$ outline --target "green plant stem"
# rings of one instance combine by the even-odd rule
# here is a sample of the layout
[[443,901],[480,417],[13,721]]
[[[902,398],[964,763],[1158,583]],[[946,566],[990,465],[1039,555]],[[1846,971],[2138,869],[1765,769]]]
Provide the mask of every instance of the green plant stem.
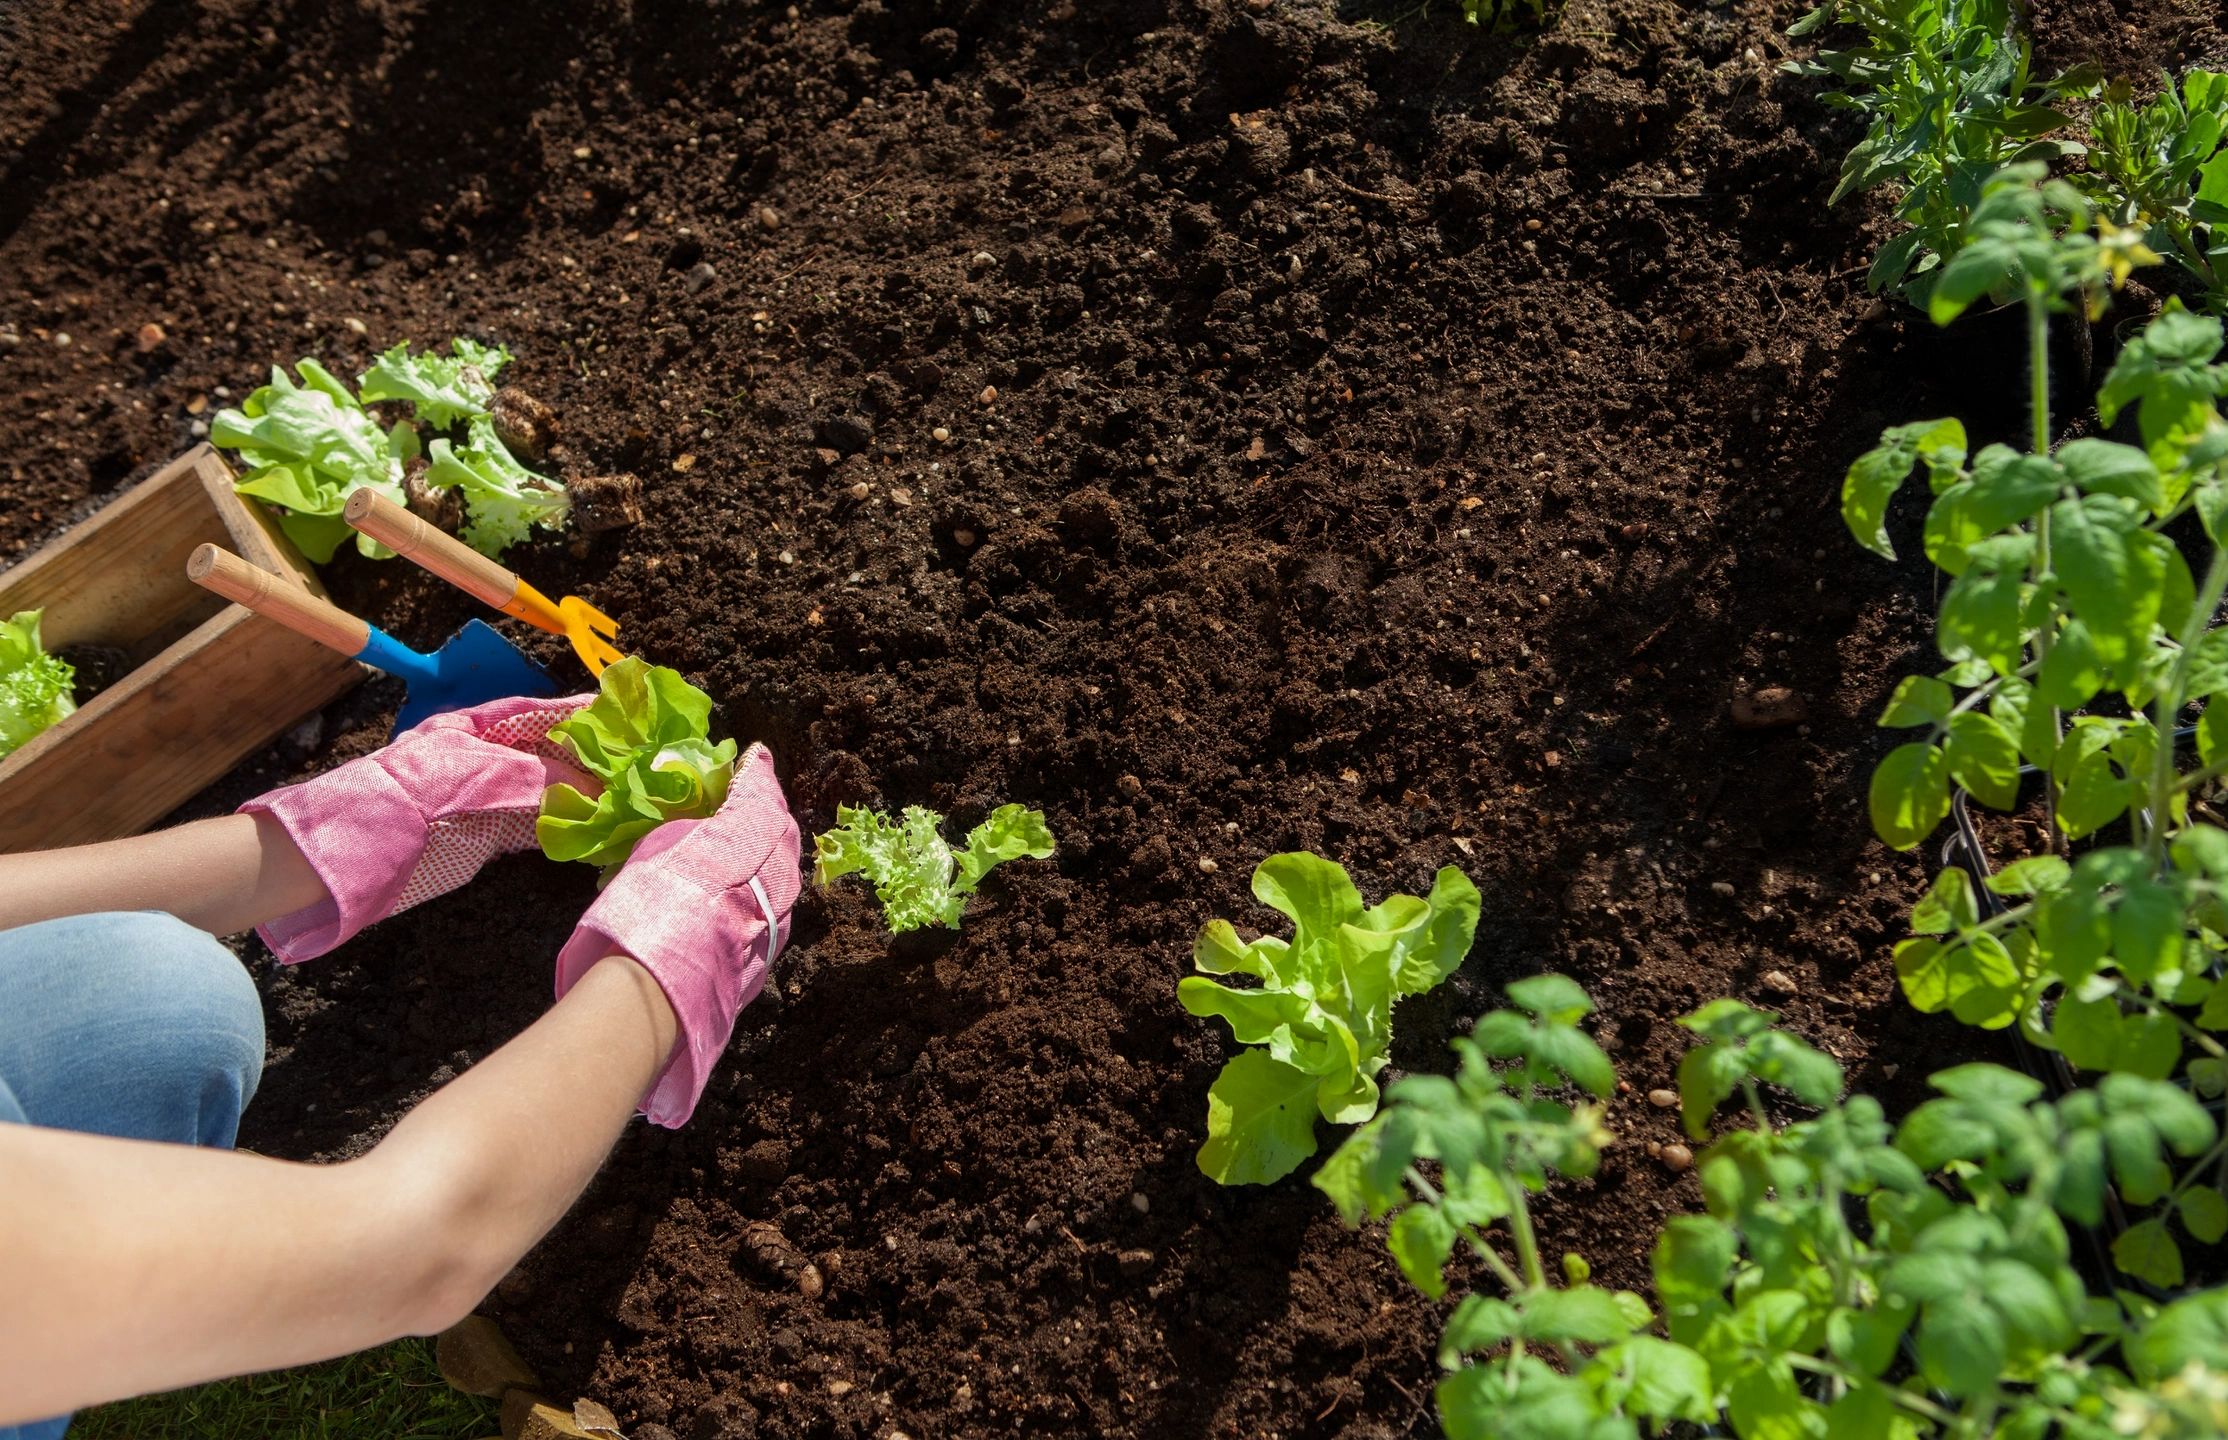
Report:
[[[2030,359],[2031,449],[2036,456],[2049,456],[2051,431],[2049,404],[2048,314],[2043,297],[2031,290],[2025,299]],[[2036,547],[2030,575],[2040,585],[2052,572],[2050,516],[2047,506],[2035,519]],[[2069,845],[2056,822],[2060,787],[2053,767],[2046,767],[2044,778],[2045,826],[2054,846],[2063,853]],[[2038,670],[2049,659],[2057,614],[2054,605],[2036,632]],[[2054,705],[2049,709],[2053,758],[2062,733],[2062,716]]]
[[1546,1280],[1536,1235],[1528,1210],[1521,1182],[1509,1175],[1507,1183],[1511,1204],[1509,1217],[1512,1237],[1516,1245],[1520,1262],[1529,1288],[1546,1288]]
[[2155,872],[2164,860],[2166,836],[2171,826],[2171,802],[2173,794],[2173,727],[2184,701],[2191,656],[2228,588],[2228,553],[2216,546],[2203,584],[2178,637],[2178,648],[2168,681],[2156,698],[2154,712],[2154,749],[2145,852]]

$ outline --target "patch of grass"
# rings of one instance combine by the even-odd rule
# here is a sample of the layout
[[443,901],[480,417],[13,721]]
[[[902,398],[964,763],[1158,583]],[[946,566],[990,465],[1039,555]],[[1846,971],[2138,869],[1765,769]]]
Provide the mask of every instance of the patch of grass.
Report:
[[313,1366],[236,1379],[99,1407],[78,1415],[69,1432],[70,1440],[478,1440],[497,1431],[494,1404],[452,1390],[437,1373],[429,1340],[405,1340],[389,1346]]

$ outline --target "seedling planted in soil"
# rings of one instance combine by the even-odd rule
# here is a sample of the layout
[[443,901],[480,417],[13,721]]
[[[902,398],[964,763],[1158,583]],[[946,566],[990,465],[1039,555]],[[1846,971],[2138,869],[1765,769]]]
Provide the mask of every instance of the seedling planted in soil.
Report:
[[[2224,1406],[2218,1372],[2228,1365],[2228,1289],[2158,1307],[2129,1292],[2090,1294],[2070,1262],[2065,1222],[2094,1223],[2110,1180],[2126,1186],[2215,1141],[2214,1121],[2175,1086],[2123,1076],[2095,1095],[2049,1104],[2033,1079],[1979,1063],[1932,1076],[1938,1097],[1893,1130],[1871,1097],[1839,1098],[1844,1076],[1836,1061],[1772,1025],[1774,1015],[1720,999],[1680,1021],[1700,1038],[1680,1069],[1687,1133],[1704,1140],[1727,1099],[1750,1121],[1704,1149],[1697,1168],[1708,1213],[1671,1218],[1653,1252],[1657,1315],[1641,1295],[1592,1285],[1589,1262],[1572,1253],[1551,1273],[1526,1198],[1559,1176],[1589,1177],[1612,1140],[1600,1104],[1616,1084],[1608,1059],[1577,1024],[1593,1007],[1576,983],[1552,974],[1509,985],[1517,1010],[1489,1013],[1456,1049],[1456,1076],[1412,1075],[1393,1087],[1384,1113],[1350,1137],[1314,1177],[1350,1225],[1391,1215],[1385,1241],[1403,1272],[1426,1295],[1441,1297],[1455,1250],[1464,1250],[1500,1292],[1465,1295],[1444,1326],[1437,1410],[1449,1440],[1611,1440],[1683,1425],[1725,1426],[1737,1437],[2085,1437],[2218,1434]],[[1774,1120],[1766,1089],[1781,1090],[1818,1113],[1794,1124]],[[1487,1234],[1502,1227],[1513,1264]]]
[[822,886],[849,874],[863,873],[872,883],[892,934],[903,934],[932,924],[957,929],[966,903],[990,870],[1011,859],[1050,857],[1056,849],[1042,812],[1006,803],[970,832],[964,849],[955,851],[941,835],[942,816],[919,806],[906,807],[897,821],[869,808],[838,807],[838,826],[815,839],[815,881]]
[[[1923,527],[1927,555],[1953,578],[1942,598],[1936,639],[1947,668],[1900,682],[1880,723],[1924,733],[1887,754],[1871,782],[1874,828],[1897,849],[1918,845],[1947,815],[1953,783],[1998,810],[2017,805],[2022,761],[2043,775],[2053,845],[2004,865],[1986,883],[2008,906],[1984,918],[1966,871],[1946,868],[1911,916],[1915,936],[1897,945],[1895,969],[1911,1003],[1989,1029],[2017,1026],[2023,1039],[2106,1081],[2065,1101],[2112,1109],[2125,1081],[2182,1074],[2204,1096],[2228,1093],[2228,988],[2219,959],[2228,941],[2228,831],[2193,817],[2190,801],[2228,765],[2228,631],[2212,624],[2228,589],[2228,427],[2216,405],[2228,388],[2220,322],[2170,305],[2120,353],[2098,396],[2101,422],[2134,412],[2140,446],[2083,437],[2051,450],[2044,313],[2125,273],[2131,249],[2107,224],[2088,234],[2086,203],[2060,183],[2034,189],[2032,174],[1998,180],[1975,214],[1976,239],[1947,269],[1932,301],[1938,319],[1999,286],[2016,289],[2029,311],[2033,433],[2026,452],[1995,444],[1967,459],[1962,425],[1948,420],[1898,427],[1849,470],[1844,515],[1861,542],[1885,552],[1885,503],[1916,463],[1928,467],[1934,498]],[[2119,1175],[2125,1204],[2157,1210],[2116,1237],[2112,1255],[2124,1271],[2167,1290],[2182,1284],[2186,1268],[2169,1217],[2202,1244],[2228,1235],[2228,1198],[2219,1191],[2222,1151],[2208,1142],[2178,1176],[2161,1165]],[[2174,540],[2192,515],[2212,554],[2200,581]],[[2177,767],[2173,734],[2197,702],[2197,771]]]
[[[1196,1157],[1201,1171],[1222,1184],[1269,1183],[1288,1175],[1316,1151],[1316,1117],[1341,1125],[1365,1122],[1378,1111],[1379,1090],[1375,1077],[1388,1063],[1394,1000],[1433,989],[1455,971],[1472,944],[1481,906],[1480,893],[1457,868],[1442,868],[1427,898],[1396,894],[1370,909],[1342,866],[1310,853],[1269,856],[1253,873],[1252,894],[1293,921],[1291,941],[1269,936],[1242,943],[1228,920],[1210,921],[1195,942],[1194,963],[1203,974],[1179,981],[1178,1000],[1192,1015],[1222,1017],[1244,1050],[1229,1060],[1208,1093],[1208,1138]],[[1205,976],[1251,975],[1259,986],[1240,990]]]

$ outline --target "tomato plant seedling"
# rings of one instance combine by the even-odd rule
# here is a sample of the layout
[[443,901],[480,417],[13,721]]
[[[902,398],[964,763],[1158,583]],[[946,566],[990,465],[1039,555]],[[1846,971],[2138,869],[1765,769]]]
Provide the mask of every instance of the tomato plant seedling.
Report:
[[[1686,1132],[1704,1140],[1732,1100],[1748,1123],[1722,1132],[1696,1161],[1707,1213],[1671,1218],[1653,1248],[1654,1300],[1595,1285],[1582,1255],[1549,1266],[1533,1224],[1529,1201],[1559,1177],[1590,1177],[1611,1144],[1602,1102],[1616,1086],[1609,1060],[1579,1026],[1593,1006],[1574,981],[1548,974],[1508,986],[1515,1009],[1492,1012],[1455,1043],[1457,1074],[1408,1077],[1392,1087],[1383,1113],[1349,1137],[1314,1177],[1350,1225],[1387,1218],[1386,1244],[1405,1275],[1431,1298],[1447,1293],[1447,1265],[1459,1254],[1485,1282],[1456,1305],[1442,1331],[1437,1410],[1449,1440],[1626,1440],[1700,1424],[1749,1440],[1789,1437],[2069,1437],[2216,1434],[2176,1424],[2207,1417],[2228,1392],[2228,1289],[2157,1306],[2129,1292],[2090,1294],[2070,1262],[2066,1222],[2091,1223],[2113,1182],[2125,1190],[2170,1162],[2218,1145],[2212,1118],[2176,1086],[2120,1075],[2089,1097],[2047,1103],[2036,1080],[1990,1065],[1962,1065],[1931,1078],[1938,1095],[1894,1128],[1871,1097],[1843,1098],[1839,1064],[1738,1001],[1718,1000],[1680,1021],[1699,1039],[1679,1071]],[[1773,1115],[1776,1091],[1815,1111],[1812,1118],[1783,1123]]]
[[[1910,1002],[1988,1028],[2012,1027],[2083,1072],[2157,1080],[2181,1073],[2206,1096],[2228,1092],[2228,992],[2219,963],[2228,941],[2228,831],[2192,812],[2191,804],[2228,764],[2228,632],[2213,624],[2228,586],[2228,427],[2217,407],[2228,386],[2220,322],[2170,305],[2119,354],[2097,397],[2103,424],[2133,411],[2140,445],[2082,437],[2052,450],[2043,314],[2155,257],[2109,221],[2091,225],[2086,201],[2029,174],[2001,176],[1976,212],[1976,238],[1946,270],[1931,299],[1938,319],[1997,289],[2017,293],[2029,312],[2033,432],[2027,451],[1995,444],[1970,457],[1955,420],[1898,427],[1848,472],[1843,514],[1861,542],[1886,554],[1885,504],[1916,464],[1927,468],[1933,496],[1922,531],[1929,559],[1953,577],[1941,600],[1936,641],[1946,668],[1899,683],[1880,724],[1922,733],[1888,752],[1872,778],[1871,811],[1878,834],[1898,849],[1918,845],[1948,813],[1952,784],[1999,810],[2018,804],[2022,762],[2041,778],[2055,844],[2003,866],[1986,883],[2007,905],[1985,919],[1966,871],[1946,868],[1916,910],[1894,964]],[[2113,1246],[2122,1269],[2165,1288],[2180,1284],[2184,1267],[2168,1219],[2204,1243],[2228,1231],[2217,1153],[2172,1176],[2151,1169],[2121,1195],[2143,1215]],[[2212,552],[2200,578],[2174,539],[2190,516]],[[2198,769],[2177,766],[2175,734],[2192,704]]]
[[2108,88],[2089,121],[2088,169],[2076,178],[2105,214],[2120,224],[2146,229],[2150,244],[2183,267],[2202,289],[2204,309],[2216,314],[2228,309],[2228,148],[2228,74],[2193,68],[2177,86],[2168,76],[2158,97],[2138,106],[2124,82]]

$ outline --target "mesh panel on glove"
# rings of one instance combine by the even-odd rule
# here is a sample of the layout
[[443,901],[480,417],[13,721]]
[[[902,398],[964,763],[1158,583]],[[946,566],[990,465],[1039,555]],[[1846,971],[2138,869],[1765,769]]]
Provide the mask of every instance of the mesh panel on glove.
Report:
[[240,812],[268,814],[280,823],[326,887],[329,899],[258,927],[265,941],[283,962],[294,963],[326,953],[372,923],[464,884],[491,857],[531,847],[542,790],[561,781],[593,791],[596,783],[573,766],[546,732],[594,697],[512,698],[429,718],[382,749],[312,779],[248,801]]

